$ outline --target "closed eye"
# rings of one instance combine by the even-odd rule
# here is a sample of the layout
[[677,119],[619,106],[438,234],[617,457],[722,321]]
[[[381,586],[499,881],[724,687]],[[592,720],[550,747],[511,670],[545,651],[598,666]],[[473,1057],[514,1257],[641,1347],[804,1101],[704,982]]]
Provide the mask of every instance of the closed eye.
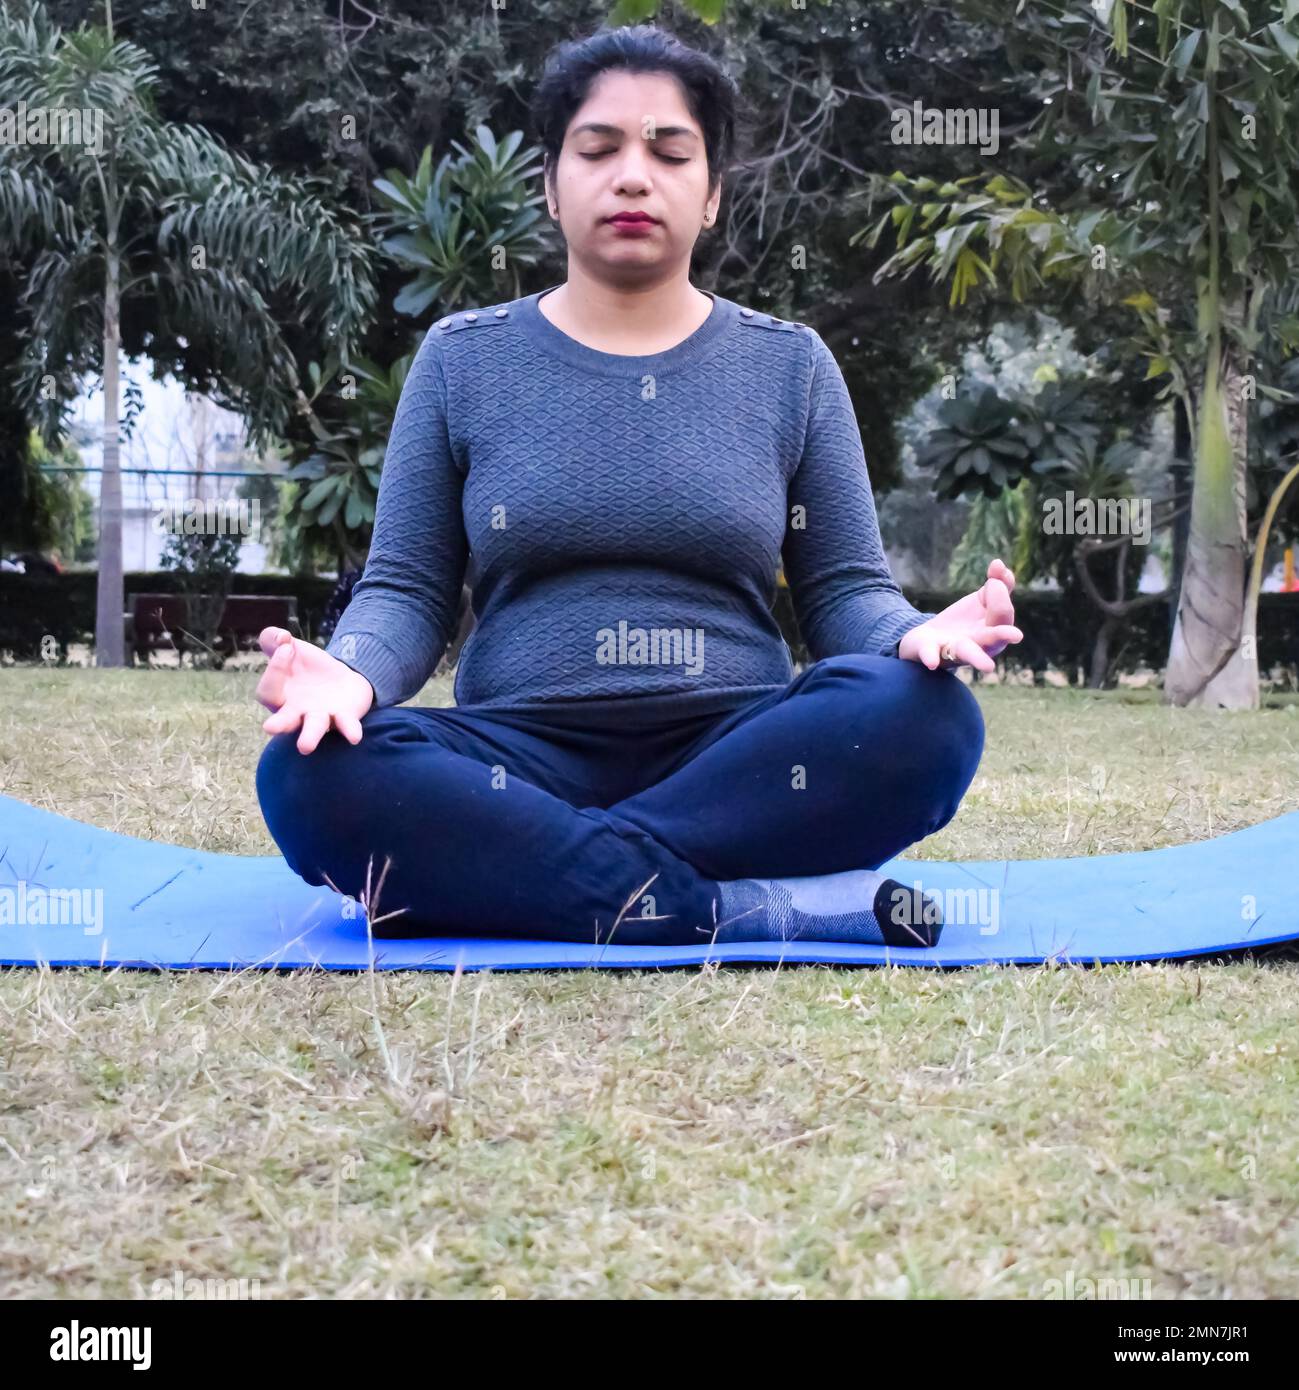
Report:
[[[689,162],[689,157],[676,157],[659,153],[658,157],[663,160],[675,164],[679,164]],[[582,158],[592,160],[601,158],[613,151],[601,151],[597,152],[580,152]]]

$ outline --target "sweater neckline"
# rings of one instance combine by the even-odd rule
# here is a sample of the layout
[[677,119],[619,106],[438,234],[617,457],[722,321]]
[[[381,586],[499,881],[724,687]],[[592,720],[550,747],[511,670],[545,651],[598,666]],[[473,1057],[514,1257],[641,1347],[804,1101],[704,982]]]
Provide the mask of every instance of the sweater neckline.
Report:
[[529,338],[535,345],[577,367],[607,375],[621,376],[649,374],[658,376],[697,360],[715,344],[731,321],[731,301],[709,291],[703,291],[714,302],[710,314],[697,329],[676,345],[658,353],[643,355],[627,355],[607,353],[582,344],[559,328],[541,313],[538,300],[561,286],[555,285],[520,299],[521,323]]

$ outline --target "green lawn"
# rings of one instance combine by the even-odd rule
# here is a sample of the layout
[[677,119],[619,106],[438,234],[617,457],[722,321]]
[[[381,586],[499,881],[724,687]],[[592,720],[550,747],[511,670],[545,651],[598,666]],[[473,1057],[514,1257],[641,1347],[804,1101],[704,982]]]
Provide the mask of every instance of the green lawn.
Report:
[[[247,1279],[261,1297],[439,1293],[486,1296],[1045,1296],[1056,1281],[1147,1280],[1152,1297],[1299,1296],[1299,1144],[1293,959],[1233,964],[977,970],[714,969],[655,972],[328,975],[0,971],[0,1292],[22,1295],[148,1296],[159,1278]],[[1299,808],[1299,708],[1292,700],[1249,716],[1166,710],[1149,694],[981,687],[989,745],[961,814],[912,857],[981,858],[1103,853],[1199,840]],[[252,673],[0,669],[0,793],[126,833],[228,852],[271,853],[251,782],[262,736]],[[420,698],[449,703],[446,680]]]

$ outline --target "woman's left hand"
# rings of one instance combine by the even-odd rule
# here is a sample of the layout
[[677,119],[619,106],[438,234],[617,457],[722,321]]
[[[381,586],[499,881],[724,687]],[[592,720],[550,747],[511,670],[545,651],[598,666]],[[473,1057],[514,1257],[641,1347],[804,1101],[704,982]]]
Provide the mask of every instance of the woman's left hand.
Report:
[[1023,634],[1013,623],[1014,611],[1010,596],[1015,576],[999,558],[988,564],[988,580],[976,591],[962,598],[925,623],[906,632],[898,645],[899,658],[918,661],[930,669],[968,665],[988,673],[995,669],[994,658],[1008,645],[1021,642]]

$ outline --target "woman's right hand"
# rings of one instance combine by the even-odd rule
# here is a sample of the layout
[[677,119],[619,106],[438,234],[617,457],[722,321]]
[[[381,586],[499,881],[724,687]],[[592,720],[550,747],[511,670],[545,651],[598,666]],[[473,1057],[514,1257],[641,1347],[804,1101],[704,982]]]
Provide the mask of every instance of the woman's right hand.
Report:
[[361,719],[374,704],[374,692],[368,680],[317,646],[295,638],[286,630],[269,626],[260,633],[259,643],[269,662],[255,691],[257,700],[274,713],[262,724],[266,734],[288,733],[302,727],[296,746],[301,754],[311,754],[332,725],[354,746],[362,739]]

